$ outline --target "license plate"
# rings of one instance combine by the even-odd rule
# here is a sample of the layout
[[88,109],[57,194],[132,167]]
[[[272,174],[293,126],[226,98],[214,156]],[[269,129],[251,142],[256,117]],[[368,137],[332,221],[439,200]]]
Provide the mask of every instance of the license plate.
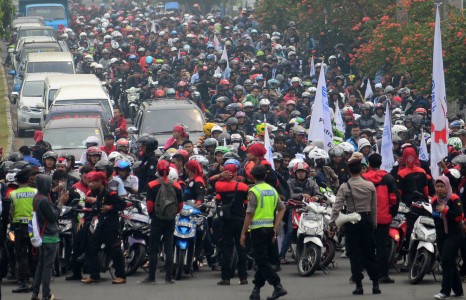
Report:
[[130,219],[131,217],[131,220],[137,221],[145,223],[149,223],[149,219],[150,220],[149,216],[137,213],[132,213]]

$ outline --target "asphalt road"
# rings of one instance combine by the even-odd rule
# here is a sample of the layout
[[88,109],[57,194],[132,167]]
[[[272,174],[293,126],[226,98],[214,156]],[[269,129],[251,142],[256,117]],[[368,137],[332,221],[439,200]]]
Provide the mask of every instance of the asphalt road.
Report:
[[[217,286],[216,282],[220,280],[220,272],[213,272],[206,267],[195,273],[194,278],[186,277],[172,285],[164,284],[163,273],[157,273],[160,282],[155,285],[141,285],[136,282],[147,275],[141,270],[127,279],[127,283],[123,285],[112,285],[109,273],[102,274],[103,279],[99,284],[85,285],[78,282],[66,282],[63,277],[57,278],[52,282],[52,293],[61,299],[110,299],[114,300],[127,299],[142,299],[175,300],[179,299],[202,300],[211,300],[218,299],[227,300],[248,299],[252,288],[252,271],[248,272],[250,284],[242,286],[238,284],[238,278],[232,279],[232,286]],[[342,252],[338,252],[335,266],[330,268],[326,275],[321,270],[309,277],[300,277],[297,273],[296,264],[285,265],[279,273],[283,286],[287,289],[289,294],[282,299],[296,300],[307,299],[360,299],[358,298],[383,300],[394,299],[433,299],[433,295],[439,292],[441,283],[435,282],[432,275],[428,275],[423,282],[417,285],[412,285],[408,282],[407,273],[397,273],[394,269],[391,275],[395,280],[395,284],[381,285],[382,295],[371,295],[371,283],[366,275],[363,283],[365,287],[365,295],[357,298],[351,294],[355,286],[348,281],[350,275],[349,260],[338,258]],[[1,286],[4,299],[12,300],[29,299],[31,294],[12,294],[11,290],[16,286],[14,282],[4,281]],[[271,295],[273,288],[268,285],[261,291],[262,300]]]

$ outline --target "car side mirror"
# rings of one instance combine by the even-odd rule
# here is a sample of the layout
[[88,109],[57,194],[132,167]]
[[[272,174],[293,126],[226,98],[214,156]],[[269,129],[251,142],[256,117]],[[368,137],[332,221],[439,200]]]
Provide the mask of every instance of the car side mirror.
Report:
[[139,132],[139,131],[136,127],[132,126],[134,127],[129,127],[127,131],[129,132],[127,133],[134,134],[138,134]]
[[15,53],[15,49],[13,48],[8,48],[8,53],[10,54]]
[[14,70],[9,70],[8,73],[9,75],[14,76],[16,73],[16,71]]
[[14,105],[17,103],[17,100],[19,96],[18,92],[13,92],[11,93],[10,102],[13,106]]

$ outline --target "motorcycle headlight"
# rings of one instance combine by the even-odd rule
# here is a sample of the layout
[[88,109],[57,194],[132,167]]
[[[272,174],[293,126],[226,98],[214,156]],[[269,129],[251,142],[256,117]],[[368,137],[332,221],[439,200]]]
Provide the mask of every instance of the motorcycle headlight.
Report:
[[29,106],[24,105],[20,107],[21,111],[26,112],[30,112],[31,110]]
[[182,209],[180,213],[181,215],[185,216],[189,216],[191,214],[191,210],[187,209]]
[[319,228],[315,227],[309,227],[305,226],[304,228],[307,235],[316,235],[317,233],[317,229]]
[[419,228],[416,228],[415,233],[418,238],[418,239],[422,240],[426,240],[426,239],[425,235],[421,228],[417,227]]

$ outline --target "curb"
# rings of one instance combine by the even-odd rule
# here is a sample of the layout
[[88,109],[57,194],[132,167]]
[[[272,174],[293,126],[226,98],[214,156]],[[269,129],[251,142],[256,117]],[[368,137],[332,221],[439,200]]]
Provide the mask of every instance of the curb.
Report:
[[4,97],[3,97],[6,104],[6,113],[8,132],[8,142],[7,149],[4,149],[6,152],[2,154],[5,158],[12,151],[13,139],[14,134],[12,128],[12,123],[10,111],[10,102],[8,97],[9,89],[6,79],[6,77],[3,62],[0,62],[0,75],[2,80],[5,87],[5,93]]

